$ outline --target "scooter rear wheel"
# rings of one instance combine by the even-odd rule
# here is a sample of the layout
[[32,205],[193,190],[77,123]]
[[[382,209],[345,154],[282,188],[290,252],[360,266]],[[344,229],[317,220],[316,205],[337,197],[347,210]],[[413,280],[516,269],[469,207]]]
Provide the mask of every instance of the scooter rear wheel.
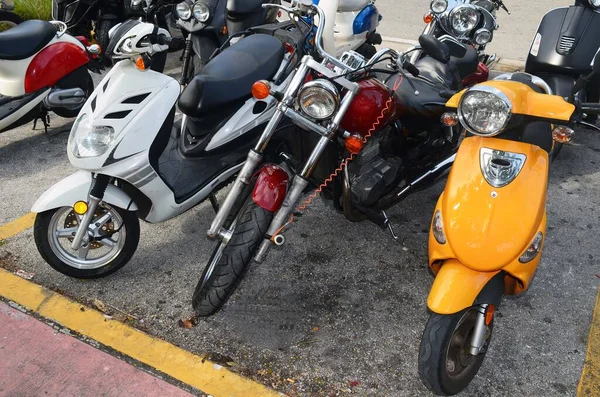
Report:
[[75,214],[71,207],[61,207],[37,214],[34,225],[34,238],[39,252],[45,261],[57,271],[70,277],[85,279],[90,279],[104,277],[115,272],[127,264],[137,249],[140,234],[139,221],[135,213],[102,203],[97,210],[94,218],[88,229],[88,239],[77,252],[71,248],[71,243],[79,224],[79,216]]
[[210,316],[219,310],[233,293],[246,272],[258,246],[262,241],[274,214],[258,206],[249,196],[228,228],[233,232],[228,242],[219,242],[215,248],[206,266],[193,294],[192,304],[197,316]]
[[[86,100],[87,100],[94,90],[94,84],[92,78],[85,66],[74,71],[59,81],[56,86],[61,89],[80,88],[84,91]],[[65,118],[72,118],[77,116],[85,103],[75,109],[59,108],[53,108],[52,111],[58,115]]]
[[470,307],[458,313],[447,315],[432,313],[426,325],[421,341],[418,364],[420,377],[424,385],[437,395],[454,395],[465,389],[476,375],[483,362],[491,336],[493,328],[493,320],[487,328],[485,343],[481,353],[476,356],[471,355],[468,351],[478,312],[477,307]]
[[23,19],[13,12],[0,10],[0,32],[3,32],[23,22]]

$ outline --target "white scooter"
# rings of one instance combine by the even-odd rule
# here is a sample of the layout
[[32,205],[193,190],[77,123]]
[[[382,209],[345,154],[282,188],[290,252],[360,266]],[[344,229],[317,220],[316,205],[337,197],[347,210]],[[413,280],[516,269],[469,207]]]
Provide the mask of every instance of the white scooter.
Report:
[[[37,214],[34,229],[34,237],[40,254],[56,270],[69,276],[80,278],[97,278],[113,273],[127,263],[136,250],[139,239],[139,218],[151,223],[160,222],[176,217],[207,198],[217,207],[213,193],[230,179],[242,166],[248,151],[275,110],[276,100],[271,97],[256,101],[251,94],[252,85],[259,80],[269,80],[275,89],[282,91],[292,78],[295,64],[303,55],[288,51],[292,47],[303,48],[304,42],[289,46],[272,35],[255,34],[228,48],[211,60],[180,94],[180,85],[175,79],[149,69],[153,55],[168,50],[170,38],[168,31],[131,19],[113,28],[107,53],[120,60],[104,78],[85,104],[74,124],[68,142],[68,156],[72,165],[80,170],[54,185],[39,198],[31,210]],[[175,121],[176,104],[184,115],[180,125]]]

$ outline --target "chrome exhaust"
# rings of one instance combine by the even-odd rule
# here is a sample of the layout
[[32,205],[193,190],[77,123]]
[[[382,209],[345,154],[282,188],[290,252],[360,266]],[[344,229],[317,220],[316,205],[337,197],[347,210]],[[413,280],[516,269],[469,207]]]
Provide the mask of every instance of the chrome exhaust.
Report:
[[86,100],[86,96],[84,91],[80,88],[73,88],[69,89],[56,89],[52,90],[44,100],[44,104],[48,109],[57,108],[63,108],[67,109],[74,110],[78,108],[84,104]]

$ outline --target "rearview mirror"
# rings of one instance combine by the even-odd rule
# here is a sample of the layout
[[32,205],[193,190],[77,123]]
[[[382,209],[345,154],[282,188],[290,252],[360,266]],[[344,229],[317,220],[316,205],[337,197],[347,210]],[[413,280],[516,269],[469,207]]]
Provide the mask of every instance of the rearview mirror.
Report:
[[430,56],[434,59],[445,64],[449,62],[450,58],[450,51],[449,47],[434,36],[424,34],[419,37],[419,43],[422,48],[423,52]]

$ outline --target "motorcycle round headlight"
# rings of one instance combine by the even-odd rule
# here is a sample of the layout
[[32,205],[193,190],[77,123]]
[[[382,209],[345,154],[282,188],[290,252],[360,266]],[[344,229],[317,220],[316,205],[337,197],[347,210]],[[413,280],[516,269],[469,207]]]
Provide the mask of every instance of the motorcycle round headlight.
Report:
[[462,35],[466,34],[476,27],[479,20],[479,12],[474,6],[467,4],[455,7],[451,12],[449,16],[450,24],[455,33]]
[[305,84],[300,90],[298,94],[298,103],[302,111],[308,116],[317,120],[323,120],[328,119],[333,116],[339,107],[340,97],[339,93],[335,85],[329,81],[325,80],[315,80]]
[[210,17],[210,9],[208,5],[204,2],[202,1],[198,1],[200,2],[195,3],[192,9],[192,13],[195,19],[203,23],[207,21]]
[[114,129],[109,126],[95,126],[91,125],[86,114],[83,114],[73,125],[70,139],[70,144],[71,150],[74,156],[79,158],[100,156],[106,153],[112,144],[114,139]]
[[178,17],[183,20],[188,20],[192,17],[192,12],[190,6],[185,2],[183,2],[176,5],[176,12]]
[[434,0],[430,3],[430,7],[431,11],[437,14],[440,14],[446,11],[448,4],[447,0]]
[[458,114],[462,125],[470,132],[476,135],[485,136],[495,136],[502,132],[510,120],[512,107],[510,101],[506,95],[497,89],[485,86],[479,86],[468,91],[463,95],[458,108]]
[[490,42],[492,38],[492,33],[487,29],[484,28],[477,30],[474,36],[474,39],[477,45],[484,45]]
[[600,0],[588,0],[590,5],[595,8],[595,9],[600,10]]

